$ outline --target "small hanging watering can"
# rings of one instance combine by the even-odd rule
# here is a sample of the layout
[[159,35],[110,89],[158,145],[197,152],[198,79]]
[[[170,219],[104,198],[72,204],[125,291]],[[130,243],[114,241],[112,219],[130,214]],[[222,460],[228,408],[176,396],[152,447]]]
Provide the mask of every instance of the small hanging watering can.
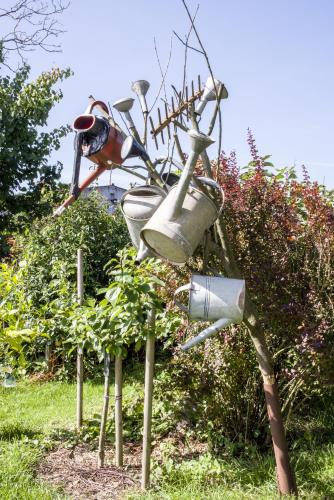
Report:
[[214,321],[214,323],[183,345],[181,349],[186,350],[212,335],[220,330],[233,323],[242,323],[245,300],[245,280],[233,279],[218,276],[206,276],[194,274],[189,284],[180,287],[174,292],[174,297],[184,290],[189,290],[189,298],[188,307],[182,304],[174,298],[175,304],[182,310],[189,314],[190,319],[204,321]]
[[145,258],[152,255],[152,254],[141,239],[140,236],[140,231],[151,217],[166,196],[166,192],[160,187],[152,185],[141,186],[135,187],[125,192],[121,199],[120,204],[122,212],[126,222],[132,243],[138,250],[136,259],[139,263]]
[[[195,130],[187,131],[190,137],[192,150],[188,158],[179,182],[171,187],[170,191],[157,210],[141,231],[140,235],[147,247],[151,249],[154,254],[176,264],[183,264],[190,258],[203,237],[204,233],[213,223],[219,214],[216,204],[203,192],[195,186],[190,185],[196,163],[200,154],[210,145],[214,142],[210,137]],[[212,186],[220,188],[215,182]]]

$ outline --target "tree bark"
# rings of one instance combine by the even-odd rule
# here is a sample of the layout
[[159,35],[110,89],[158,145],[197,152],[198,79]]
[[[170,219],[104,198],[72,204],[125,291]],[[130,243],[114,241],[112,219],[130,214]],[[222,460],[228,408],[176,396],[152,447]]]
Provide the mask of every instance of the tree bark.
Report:
[[[278,392],[271,355],[267,345],[264,332],[255,306],[250,298],[248,293],[246,293],[244,316],[243,322],[247,327],[254,345],[259,366],[263,380],[263,384],[271,433],[276,464],[277,475],[279,490],[281,494],[298,494],[294,473],[289,460],[288,449],[285,433]],[[216,227],[221,246],[211,242],[211,247],[214,252],[220,259],[227,274],[231,278],[242,278],[231,247],[228,240],[224,226],[221,220],[217,220]]]

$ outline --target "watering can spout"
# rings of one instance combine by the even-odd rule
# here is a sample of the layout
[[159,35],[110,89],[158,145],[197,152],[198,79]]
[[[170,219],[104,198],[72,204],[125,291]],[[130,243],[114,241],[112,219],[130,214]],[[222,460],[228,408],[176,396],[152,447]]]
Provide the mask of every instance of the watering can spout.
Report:
[[148,257],[152,256],[152,254],[151,252],[142,240],[141,240],[139,245],[137,254],[135,259],[135,263],[138,264],[139,264]]
[[195,337],[191,339],[183,345],[182,344],[181,348],[183,351],[187,351],[187,350],[200,342],[201,342],[226,327],[233,323],[233,320],[229,318],[221,318],[204,330],[198,335]]
[[199,155],[209,146],[215,142],[211,137],[193,129],[187,132],[190,137],[191,147],[191,152],[188,158],[176,189],[174,202],[170,209],[169,218],[170,220],[174,220],[180,215],[185,197],[192,178],[193,174]]

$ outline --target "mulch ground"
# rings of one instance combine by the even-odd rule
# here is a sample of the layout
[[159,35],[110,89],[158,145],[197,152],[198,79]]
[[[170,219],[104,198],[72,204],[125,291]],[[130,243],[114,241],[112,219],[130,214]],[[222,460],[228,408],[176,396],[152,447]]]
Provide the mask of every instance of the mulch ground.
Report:
[[[141,444],[124,443],[123,451],[124,455],[124,466],[120,468],[114,466],[114,446],[107,446],[105,452],[105,467],[98,469],[97,464],[97,449],[93,450],[89,444],[81,444],[72,449],[66,448],[61,446],[47,455],[38,467],[37,474],[40,479],[61,488],[73,500],[111,500],[124,498],[126,492],[140,489],[142,450]],[[192,459],[208,451],[207,444],[201,443],[195,440],[184,440],[184,435],[178,430],[175,434],[164,439],[158,443],[168,445],[175,450],[175,458],[181,460]],[[152,458],[159,462],[163,462],[163,455],[159,445],[152,448]]]
[[140,485],[141,461],[141,448],[135,445],[129,445],[124,448],[124,468],[119,468],[113,465],[114,458],[112,449],[106,449],[106,454],[105,465],[102,469],[97,467],[97,451],[92,451],[89,445],[79,445],[72,449],[61,447],[47,455],[40,465],[38,471],[38,477],[42,480],[62,488],[65,493],[75,500],[92,499],[100,500],[103,499],[120,499],[126,490],[131,490],[138,489]]

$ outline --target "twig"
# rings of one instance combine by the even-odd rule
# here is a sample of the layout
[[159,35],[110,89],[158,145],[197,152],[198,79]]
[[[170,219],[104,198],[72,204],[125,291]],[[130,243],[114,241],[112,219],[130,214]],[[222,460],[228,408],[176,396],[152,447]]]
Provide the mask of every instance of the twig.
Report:
[[[146,177],[136,172],[130,171],[126,168],[122,166],[118,165],[117,167],[118,169],[123,171],[129,174],[137,177],[145,181],[146,181]],[[143,168],[145,168],[144,166]]]
[[[181,0],[187,13],[189,19],[192,25],[193,30],[196,36],[198,42],[201,48],[201,51],[197,50],[199,52],[203,55],[206,61],[209,72],[212,79],[215,90],[217,103],[219,103],[219,95],[215,81],[212,68],[210,62],[208,55],[202,42],[192,17],[189,10],[188,6],[185,0]],[[221,151],[222,127],[221,111],[219,107],[218,113],[219,121],[219,130],[218,151],[218,155],[217,163],[219,166],[219,162]],[[193,47],[188,46],[188,47],[193,49]]]
[[196,47],[191,46],[185,41],[174,31],[173,32],[174,34],[178,39],[185,47],[197,52],[203,55],[204,55],[203,51],[200,50],[195,48]]
[[156,46],[156,42],[154,37],[154,39],[155,49],[161,74],[162,76],[162,81],[157,94],[156,98],[155,98],[151,107],[149,110],[149,114],[150,114],[156,103],[159,98],[161,91],[165,84],[165,81],[166,77],[169,67],[171,59],[172,53],[172,38],[171,36],[170,48],[168,60],[166,68],[164,73],[163,73],[158,54]]
[[[69,2],[65,3],[61,0],[53,0],[50,2],[35,0],[17,0],[13,6],[8,8],[0,8],[0,18],[5,19],[10,28],[8,33],[4,34],[1,38],[3,53],[5,57],[15,51],[23,63],[24,61],[23,53],[32,51],[38,47],[47,52],[60,52],[61,48],[59,44],[48,43],[51,38],[56,38],[61,34],[65,32],[56,18],[69,7]],[[7,68],[12,69],[9,65],[2,62]]]

